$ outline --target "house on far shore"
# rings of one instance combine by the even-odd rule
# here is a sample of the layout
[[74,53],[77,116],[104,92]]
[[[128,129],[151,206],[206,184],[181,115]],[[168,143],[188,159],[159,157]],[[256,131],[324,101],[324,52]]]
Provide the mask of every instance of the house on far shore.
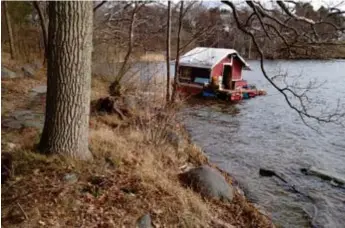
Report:
[[180,92],[195,94],[200,93],[206,83],[210,83],[212,77],[217,77],[220,83],[220,88],[224,90],[233,90],[238,87],[246,85],[246,81],[242,79],[242,70],[250,70],[249,66],[243,58],[238,54],[236,50],[232,49],[197,47],[180,57],[179,66],[178,83],[177,87]]

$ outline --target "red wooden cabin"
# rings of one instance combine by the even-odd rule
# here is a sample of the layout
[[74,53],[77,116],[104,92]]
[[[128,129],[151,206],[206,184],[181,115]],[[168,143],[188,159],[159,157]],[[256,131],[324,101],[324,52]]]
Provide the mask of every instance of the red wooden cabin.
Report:
[[241,56],[235,50],[231,49],[213,48],[197,47],[181,56],[179,64],[178,85],[177,84],[178,91],[193,94],[197,94],[201,92],[205,84],[209,83],[212,77],[217,77],[220,85],[220,89],[232,90],[238,87],[241,87],[247,83],[242,78],[242,69],[250,70],[249,66]]

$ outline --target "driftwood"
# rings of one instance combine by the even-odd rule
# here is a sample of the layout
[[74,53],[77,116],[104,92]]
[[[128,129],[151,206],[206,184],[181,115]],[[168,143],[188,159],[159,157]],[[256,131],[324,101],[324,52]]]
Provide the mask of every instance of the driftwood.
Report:
[[312,167],[308,169],[304,168],[301,169],[301,172],[307,175],[313,175],[325,180],[332,181],[339,185],[345,185],[345,177],[341,177],[336,174],[332,173],[329,172],[324,170],[318,169],[316,167]]
[[309,195],[309,194],[304,193],[297,189],[295,185],[290,184],[280,175],[275,172],[276,171],[260,168],[259,172],[260,176],[268,177],[272,177],[275,176],[283,182],[294,192],[304,196],[312,200],[313,200]]
[[275,176],[279,179],[285,183],[286,183],[288,182],[274,171],[266,169],[260,168],[259,172],[260,176],[268,177],[272,177]]

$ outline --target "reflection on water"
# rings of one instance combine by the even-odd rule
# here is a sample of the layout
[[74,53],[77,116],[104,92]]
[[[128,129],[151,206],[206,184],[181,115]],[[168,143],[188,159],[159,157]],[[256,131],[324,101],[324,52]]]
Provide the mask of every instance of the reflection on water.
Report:
[[[186,110],[190,114],[185,123],[194,141],[202,147],[211,160],[234,176],[244,189],[249,199],[265,207],[276,223],[286,227],[306,227],[311,226],[336,228],[345,227],[345,189],[332,186],[329,182],[313,176],[306,176],[298,170],[311,166],[330,171],[345,177],[345,149],[344,136],[345,130],[339,126],[327,125],[319,127],[322,135],[305,126],[295,112],[288,107],[282,96],[269,85],[260,72],[258,62],[252,61],[251,66],[254,71],[244,71],[245,79],[268,91],[268,95],[245,101],[235,106],[241,111],[235,115],[230,115],[224,106],[214,105],[196,105]],[[287,78],[293,82],[297,81],[302,85],[315,78],[319,81],[327,81],[323,86],[313,93],[313,100],[315,105],[327,106],[329,110],[337,104],[337,98],[345,99],[345,61],[279,61],[266,63],[269,71],[275,73],[273,70],[288,71],[290,75],[300,75],[304,77]],[[282,175],[300,191],[310,196],[312,200],[290,191],[288,186],[277,179],[270,177],[260,177],[258,173],[260,167],[268,168],[274,170]],[[320,107],[315,106],[313,110],[318,111]]]

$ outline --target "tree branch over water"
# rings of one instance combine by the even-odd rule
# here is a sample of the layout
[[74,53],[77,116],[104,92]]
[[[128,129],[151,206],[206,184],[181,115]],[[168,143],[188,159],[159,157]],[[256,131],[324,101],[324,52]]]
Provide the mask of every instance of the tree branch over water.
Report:
[[[304,124],[313,129],[318,130],[306,121],[311,118],[319,123],[334,123],[345,127],[344,120],[345,114],[338,100],[337,105],[332,111],[322,109],[319,114],[314,113],[309,107],[311,103],[308,92],[316,88],[313,82],[308,83],[304,88],[288,85],[281,86],[274,82],[274,77],[270,77],[267,72],[264,65],[265,55],[264,51],[259,44],[257,31],[261,29],[263,34],[259,37],[265,36],[270,39],[273,35],[283,40],[282,44],[288,49],[291,55],[291,48],[302,43],[305,45],[316,45],[320,46],[331,43],[334,44],[345,45],[345,42],[339,42],[335,37],[345,36],[345,22],[343,21],[338,25],[326,19],[329,14],[325,14],[325,17],[316,21],[310,18],[300,16],[292,12],[283,1],[277,1],[277,5],[285,13],[284,18],[279,18],[274,14],[274,10],[265,9],[259,2],[253,1],[246,1],[246,4],[252,9],[252,13],[246,19],[244,23],[241,20],[238,13],[239,11],[233,3],[229,1],[221,1],[232,9],[232,15],[235,21],[237,28],[250,37],[260,57],[260,67],[264,76],[272,86],[282,94],[289,107],[297,112]],[[292,19],[296,23],[290,25]],[[301,3],[294,3],[295,7]],[[286,74],[282,76],[286,79]],[[299,92],[302,88],[303,92]]]

